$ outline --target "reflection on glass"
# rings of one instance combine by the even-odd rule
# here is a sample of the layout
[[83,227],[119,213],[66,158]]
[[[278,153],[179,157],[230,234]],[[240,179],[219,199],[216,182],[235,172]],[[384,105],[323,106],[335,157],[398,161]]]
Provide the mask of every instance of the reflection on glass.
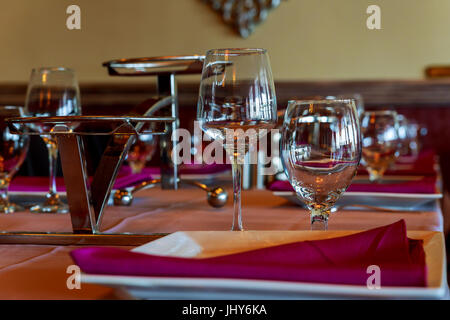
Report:
[[353,93],[355,94],[341,94],[336,97],[338,99],[353,99],[355,102],[355,104],[358,116],[361,120],[361,118],[365,110],[364,105],[364,101],[362,95],[358,93]]
[[[331,95],[325,97],[325,99],[329,99],[334,100],[341,99],[343,100],[347,99],[351,99],[355,101],[355,105],[358,116],[361,120],[362,115],[364,112],[364,101],[362,95],[357,93],[353,93],[355,94],[340,94],[335,96],[331,96]],[[313,98],[311,99],[308,100],[318,100],[320,99]],[[303,99],[306,100],[308,99]]]
[[145,166],[147,162],[151,160],[156,150],[157,146],[157,137],[153,135],[139,135],[135,137],[135,141],[131,147],[127,155],[127,161],[131,169],[133,174],[137,174],[141,172]]

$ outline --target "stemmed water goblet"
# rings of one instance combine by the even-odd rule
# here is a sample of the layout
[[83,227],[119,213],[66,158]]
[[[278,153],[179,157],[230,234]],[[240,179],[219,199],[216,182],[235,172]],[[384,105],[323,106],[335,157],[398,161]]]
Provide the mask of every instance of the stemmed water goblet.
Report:
[[[25,107],[25,113],[30,116],[39,117],[66,116],[81,115],[80,97],[78,85],[74,71],[67,68],[55,67],[53,68],[45,68],[33,69],[28,86]],[[45,202],[41,204],[33,206],[30,210],[36,213],[68,213],[68,206],[61,201],[56,189],[56,171],[58,150],[56,138],[49,135],[41,135],[42,138],[45,143],[48,150],[49,162],[49,192],[47,193]],[[36,125],[34,129],[41,133],[52,129],[43,124],[41,125]]]
[[244,163],[245,156],[250,149],[253,156],[257,152],[252,149],[252,138],[247,139],[249,135],[265,134],[262,129],[269,129],[275,127],[277,121],[276,98],[272,74],[268,55],[266,49],[245,49],[214,49],[207,52],[203,67],[198,103],[197,118],[202,129],[206,134],[217,141],[221,141],[228,157],[232,164],[234,201],[234,210],[232,230],[243,230],[241,206],[242,167]]
[[328,220],[331,210],[337,201],[347,189],[356,173],[361,157],[361,142],[359,121],[354,100],[348,99],[326,99],[322,100],[294,100],[289,102],[285,115],[282,131],[281,148],[281,157],[286,174],[290,183],[298,196],[306,205],[310,212],[311,230],[326,230],[328,226]]

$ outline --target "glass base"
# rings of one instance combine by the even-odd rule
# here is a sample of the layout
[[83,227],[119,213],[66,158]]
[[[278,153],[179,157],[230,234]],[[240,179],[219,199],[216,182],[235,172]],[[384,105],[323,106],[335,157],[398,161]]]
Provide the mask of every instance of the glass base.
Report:
[[311,230],[327,231],[328,227],[328,220],[330,212],[330,210],[326,211],[314,210],[314,208],[311,212],[310,216],[311,222]]
[[380,182],[384,174],[385,170],[373,170],[369,168],[368,169],[369,177],[369,181],[373,183],[375,183]]
[[244,231],[244,229],[242,225],[242,223],[238,224],[234,224],[234,222],[231,229],[231,231]]
[[25,208],[19,205],[13,203],[9,203],[5,205],[3,204],[0,205],[0,214],[7,214],[25,210]]
[[69,212],[69,210],[68,206],[64,204],[60,205],[47,205],[44,204],[40,205],[36,205],[30,208],[31,213],[46,213],[65,214]]
[[69,206],[62,202],[57,194],[48,194],[47,197],[46,201],[42,204],[36,205],[30,208],[31,213],[45,213],[60,214],[64,214],[69,212]]

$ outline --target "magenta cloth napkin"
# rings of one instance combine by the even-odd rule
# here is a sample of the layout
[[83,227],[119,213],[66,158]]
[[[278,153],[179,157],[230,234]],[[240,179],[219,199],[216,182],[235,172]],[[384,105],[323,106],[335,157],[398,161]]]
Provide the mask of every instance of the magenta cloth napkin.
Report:
[[77,249],[71,252],[72,258],[85,273],[136,276],[175,277],[230,278],[341,284],[366,285],[370,275],[367,271],[368,266],[377,265],[381,272],[381,286],[426,286],[427,282],[425,256],[422,241],[408,239],[404,219],[392,224],[352,235],[332,239],[297,242],[217,257],[200,259],[157,256],[133,252],[121,249],[104,247],[89,247]]
[[[38,177],[17,176],[13,178],[10,184],[9,191],[18,192],[49,192],[49,177],[42,177],[38,176]],[[62,177],[57,177],[56,181],[57,191],[65,191],[65,185]]]
[[[347,192],[374,192],[397,193],[424,194],[432,194],[436,193],[436,178],[432,176],[428,176],[423,178],[419,180],[394,183],[352,183],[347,190]],[[294,191],[293,187],[291,186],[290,182],[285,180],[286,181],[275,181],[271,183],[268,187],[269,190],[274,191]]]

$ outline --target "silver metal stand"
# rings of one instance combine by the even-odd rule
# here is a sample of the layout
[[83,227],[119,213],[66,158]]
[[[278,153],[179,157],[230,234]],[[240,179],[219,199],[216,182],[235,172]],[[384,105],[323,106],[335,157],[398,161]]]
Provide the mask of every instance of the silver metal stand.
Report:
[[[58,142],[72,225],[73,233],[44,233],[8,232],[0,234],[0,243],[65,244],[80,244],[133,245],[144,243],[164,235],[162,234],[139,235],[127,234],[101,234],[100,226],[105,206],[108,200],[120,166],[123,161],[128,148],[135,135],[148,134],[163,135],[168,133],[176,119],[172,117],[130,117],[92,116],[67,116],[65,117],[36,117],[7,119],[11,132],[20,135],[50,135],[56,137]],[[89,185],[82,135],[98,135],[121,136],[124,143],[108,145],[102,157],[101,162],[94,175],[92,182]],[[37,127],[41,128],[40,132],[33,131]],[[151,126],[146,126],[144,131],[144,123]]]

